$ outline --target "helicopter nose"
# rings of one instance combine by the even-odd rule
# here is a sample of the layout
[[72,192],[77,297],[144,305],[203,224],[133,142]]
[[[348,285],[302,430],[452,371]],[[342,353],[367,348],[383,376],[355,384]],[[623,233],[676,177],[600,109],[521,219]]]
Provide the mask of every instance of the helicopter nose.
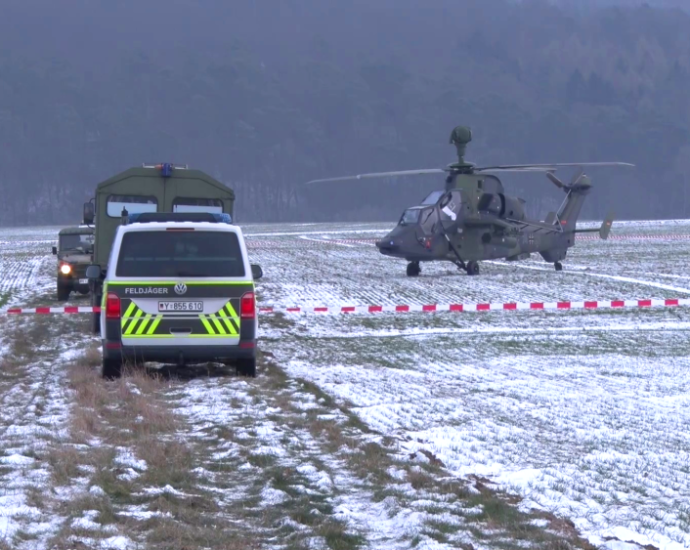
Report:
[[399,249],[399,245],[392,239],[388,239],[384,238],[376,242],[375,244],[378,249],[383,252],[394,252]]

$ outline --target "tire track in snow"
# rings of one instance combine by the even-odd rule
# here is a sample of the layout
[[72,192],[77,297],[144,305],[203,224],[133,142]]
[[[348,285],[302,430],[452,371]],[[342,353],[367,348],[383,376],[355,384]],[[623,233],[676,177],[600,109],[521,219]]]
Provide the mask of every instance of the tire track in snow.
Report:
[[[690,343],[690,331],[680,309],[652,315],[652,319],[669,319],[648,323],[649,312],[639,318],[641,327],[629,320],[631,315],[602,314],[599,321],[579,331],[582,316],[561,316],[558,321],[571,324],[564,327],[529,327],[491,327],[496,317],[487,318],[486,330],[460,330],[459,334],[411,329],[385,344],[386,338],[366,337],[366,330],[341,338],[325,339],[316,347],[307,338],[288,342],[287,371],[312,380],[333,396],[350,402],[365,423],[378,431],[399,438],[411,453],[422,447],[432,450],[457,476],[472,473],[490,477],[541,506],[556,509],[597,541],[624,528],[647,544],[670,548],[673,540],[690,544],[690,526],[682,513],[684,496],[690,488],[686,472],[690,441],[687,430],[690,381],[685,350]],[[659,523],[642,534],[636,525],[656,515]],[[312,334],[320,319],[312,323],[308,333]],[[336,324],[336,332],[344,329],[345,322]],[[399,368],[384,366],[397,361]],[[415,320],[406,318],[412,328]]]
[[[688,294],[690,294],[690,289],[673,286],[655,282],[632,278],[586,271],[587,268],[583,266],[574,266],[570,265],[578,271],[573,271],[565,270],[561,272],[569,275],[574,274],[582,275],[604,279],[646,286]],[[549,269],[531,265],[523,265],[515,263],[514,266],[523,269],[528,269],[537,271],[548,272],[554,271]],[[512,265],[500,261],[487,261],[486,263],[503,266]]]
[[4,335],[19,340],[29,340],[25,352],[22,344],[15,348],[12,360],[19,364],[13,368],[14,376],[2,385],[3,403],[0,412],[0,469],[4,470],[0,483],[7,491],[0,497],[0,536],[8,540],[19,530],[45,540],[58,531],[63,520],[46,508],[48,499],[37,500],[36,493],[52,486],[48,453],[55,443],[66,434],[69,417],[69,391],[64,364],[81,350],[78,342],[55,341],[60,331],[56,324],[44,318],[12,319],[4,323]]
[[[347,333],[314,335],[310,337],[337,340],[360,339],[413,338],[424,338],[432,336],[466,334],[473,335],[498,335],[505,334],[509,335],[518,334],[528,335],[533,334],[563,334],[609,332],[631,332],[690,331],[690,322],[670,321],[668,322],[640,323],[626,323],[604,326],[600,325],[560,327],[548,327],[528,328],[511,326],[497,327],[451,328],[419,329],[397,330],[378,330],[358,331],[354,329]],[[265,340],[278,340],[274,338],[265,338]]]

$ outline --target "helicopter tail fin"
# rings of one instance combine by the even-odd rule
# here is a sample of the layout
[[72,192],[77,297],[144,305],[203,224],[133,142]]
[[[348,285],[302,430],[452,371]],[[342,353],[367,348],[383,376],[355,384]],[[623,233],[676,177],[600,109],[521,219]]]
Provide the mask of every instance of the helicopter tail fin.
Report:
[[582,176],[579,181],[586,181],[586,184],[582,184],[575,188],[569,190],[567,198],[557,213],[557,221],[565,231],[574,231],[576,228],[576,224],[580,214],[584,201],[590,190],[589,178]]
[[555,223],[556,219],[556,213],[554,212],[549,212],[546,217],[544,223],[547,225],[552,225]]

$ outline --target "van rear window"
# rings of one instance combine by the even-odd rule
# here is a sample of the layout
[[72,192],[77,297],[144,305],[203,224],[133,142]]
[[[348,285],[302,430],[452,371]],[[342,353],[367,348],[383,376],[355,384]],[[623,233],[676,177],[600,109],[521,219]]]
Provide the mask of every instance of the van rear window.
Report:
[[245,277],[245,271],[243,258],[237,234],[228,232],[204,231],[150,231],[124,233],[116,270],[117,277]]

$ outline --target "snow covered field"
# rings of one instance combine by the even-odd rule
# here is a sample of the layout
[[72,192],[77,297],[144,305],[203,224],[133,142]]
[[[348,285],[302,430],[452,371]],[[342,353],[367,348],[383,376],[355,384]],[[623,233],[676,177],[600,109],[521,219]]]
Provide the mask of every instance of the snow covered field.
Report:
[[[563,312],[417,313],[336,316],[315,314],[297,317],[301,330],[272,332],[268,345],[291,375],[308,379],[349,405],[372,429],[402,439],[407,450],[427,449],[439,457],[450,471],[460,476],[472,473],[485,476],[525,497],[524,503],[551,510],[570,518],[596,544],[610,536],[669,549],[690,548],[690,357],[690,311],[680,308],[672,310]],[[247,233],[261,233],[252,252],[267,274],[260,288],[265,302],[285,306],[308,305],[426,304],[464,302],[509,302],[673,298],[690,296],[690,221],[616,223],[611,241],[584,239],[570,252],[562,274],[538,259],[513,265],[501,262],[483,263],[480,277],[468,277],[449,265],[424,265],[420,279],[408,279],[402,262],[380,256],[367,240],[386,231],[384,226],[359,226],[346,233],[339,227],[297,228],[251,228]]]
[[[616,541],[628,541],[670,550],[690,547],[690,358],[690,308],[626,310],[266,316],[262,318],[262,347],[288,377],[284,384],[264,370],[256,381],[210,378],[185,380],[156,389],[165,406],[185,421],[175,434],[195,445],[197,490],[213,500],[215,510],[225,518],[238,514],[237,506],[258,511],[242,518],[279,547],[277,535],[289,532],[308,547],[329,547],[327,536],[306,532],[291,511],[273,532],[259,522],[271,507],[305,506],[329,511],[362,539],[349,539],[351,547],[398,548],[416,543],[418,548],[455,548],[471,542],[475,548],[526,546],[483,542],[466,525],[471,514],[435,491],[421,495],[406,479],[404,457],[428,457],[454,478],[475,475],[522,498],[519,508],[544,510],[569,519],[590,542],[610,548],[637,548]],[[252,261],[262,265],[265,276],[257,287],[262,306],[317,306],[681,298],[690,297],[690,220],[660,222],[615,222],[611,240],[582,239],[569,253],[561,273],[537,259],[519,263],[483,262],[479,277],[469,277],[449,264],[424,264],[421,278],[406,278],[404,262],[380,256],[372,243],[390,227],[382,224],[255,225],[244,227]],[[69,428],[70,392],[64,365],[75,353],[94,344],[86,332],[80,341],[77,334],[51,363],[46,346],[28,363],[0,373],[0,401],[6,405],[0,418],[0,538],[23,534],[41,546],[75,518],[49,521],[30,497],[51,472],[35,448],[48,445]],[[52,298],[54,259],[49,251],[58,229],[3,230],[0,258],[0,293],[14,305]],[[373,432],[345,431],[360,442],[395,442],[386,473],[388,497],[381,501],[373,480],[361,481],[346,449],[298,424],[303,416],[345,429],[350,414]],[[76,536],[88,531],[101,548],[132,547],[139,531],[110,525],[100,533],[86,512]],[[294,469],[301,482],[263,484],[257,467]],[[8,358],[12,336],[38,320],[2,320],[3,358]],[[141,501],[115,510],[145,525],[156,508]],[[253,426],[241,424],[253,408],[260,411]],[[144,483],[146,463],[128,484]],[[224,430],[239,423],[243,427],[227,438]],[[233,494],[216,495],[213,488],[224,487]],[[304,389],[304,382],[313,383],[317,394]],[[137,485],[137,495],[154,489]],[[238,470],[247,459],[253,467]]]

